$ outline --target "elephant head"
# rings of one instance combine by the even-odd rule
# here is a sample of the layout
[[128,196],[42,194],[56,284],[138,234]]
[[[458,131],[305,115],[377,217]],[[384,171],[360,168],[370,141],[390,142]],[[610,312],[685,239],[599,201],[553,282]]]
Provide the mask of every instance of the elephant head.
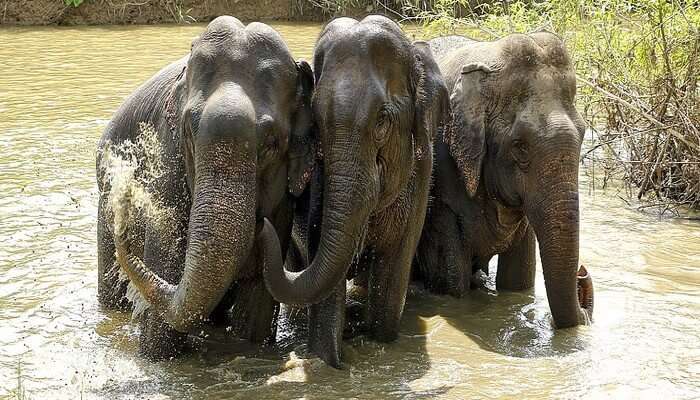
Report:
[[395,22],[384,17],[370,16],[359,22],[349,18],[339,18],[329,23],[322,32],[315,48],[314,65],[316,88],[313,99],[313,109],[321,146],[323,170],[323,197],[320,241],[316,255],[307,269],[296,273],[273,267],[265,269],[265,277],[271,294],[280,302],[300,305],[317,303],[325,298],[337,284],[345,278],[354,257],[361,252],[369,221],[388,207],[396,207],[419,163],[428,163],[427,171],[432,163],[432,135],[441,115],[448,109],[448,96],[438,68],[426,44],[411,45]]
[[459,57],[449,56],[441,66],[450,77],[452,121],[445,134],[445,140],[461,176],[466,193],[472,197],[480,190],[503,206],[522,210],[534,230],[539,243],[548,299],[555,325],[561,328],[574,326],[590,320],[592,309],[592,288],[588,274],[580,284],[590,295],[578,302],[577,280],[579,237],[578,163],[585,124],[574,106],[576,87],[575,73],[563,42],[553,34],[543,32],[530,35],[512,35],[495,42],[473,43]]
[[[132,283],[155,311],[177,330],[187,332],[199,321],[207,318],[226,292],[248,258],[257,236],[265,234],[263,219],[288,192],[299,194],[308,181],[315,154],[310,136],[311,118],[310,100],[314,78],[308,64],[295,62],[279,34],[264,24],[255,23],[245,26],[234,17],[219,17],[210,23],[202,35],[194,40],[186,67],[173,86],[167,112],[170,131],[166,136],[180,143],[184,161],[188,188],[192,201],[187,232],[187,246],[182,278],[177,285],[170,284],[155,274],[132,252],[126,225],[115,215],[117,259]],[[260,240],[263,245],[270,241]]]

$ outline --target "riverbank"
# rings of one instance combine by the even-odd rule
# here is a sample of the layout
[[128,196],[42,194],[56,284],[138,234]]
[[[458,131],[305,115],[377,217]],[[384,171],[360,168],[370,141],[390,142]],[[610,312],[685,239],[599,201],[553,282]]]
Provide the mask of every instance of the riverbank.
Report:
[[436,10],[448,10],[456,17],[472,16],[475,12],[481,14],[480,5],[491,3],[493,0],[472,0],[457,2],[449,6],[440,6],[437,0],[428,0],[415,4],[409,0],[148,0],[0,0],[0,25],[71,25],[158,24],[200,22],[205,23],[220,15],[233,15],[244,21],[264,20],[322,22],[336,16],[349,16],[360,18],[368,14],[383,14],[395,19],[412,18],[431,14]]
[[120,0],[87,0],[80,2],[78,6],[69,5],[63,0],[0,0],[0,25],[92,25],[115,24],[155,24],[193,22],[206,22],[220,15],[233,15],[242,20],[283,20],[308,21],[319,20],[324,17],[323,11],[309,7],[300,7],[301,2],[294,0],[143,0],[136,1]]

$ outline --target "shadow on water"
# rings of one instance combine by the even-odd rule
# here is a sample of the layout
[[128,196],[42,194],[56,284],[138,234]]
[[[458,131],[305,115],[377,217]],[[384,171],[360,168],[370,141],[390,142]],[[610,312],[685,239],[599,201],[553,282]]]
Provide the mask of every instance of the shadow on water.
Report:
[[345,364],[342,370],[331,369],[319,359],[309,355],[304,344],[306,336],[305,318],[282,319],[277,344],[270,346],[260,346],[235,338],[223,327],[206,326],[198,336],[191,336],[192,352],[176,359],[154,362],[141,358],[137,353],[138,339],[135,323],[130,321],[129,313],[107,312],[107,318],[97,325],[96,332],[109,343],[110,352],[105,356],[116,359],[131,359],[141,371],[126,377],[117,365],[114,369],[115,377],[98,386],[91,385],[89,395],[101,398],[191,398],[226,399],[249,398],[282,399],[307,397],[312,398],[365,398],[408,399],[432,398],[449,391],[450,385],[424,388],[411,384],[423,377],[431,366],[425,343],[430,332],[425,320],[416,314],[410,314],[404,321],[401,337],[395,344],[381,344],[360,336],[344,341]]
[[[305,344],[306,331],[303,315],[292,318],[281,318],[276,345],[262,347],[235,338],[222,327],[206,327],[192,341],[195,348],[191,353],[173,360],[153,363],[136,355],[137,335],[125,314],[115,316],[113,321],[97,328],[98,334],[108,338],[118,358],[133,357],[144,372],[131,379],[120,378],[109,382],[92,392],[99,397],[118,399],[131,396],[154,398],[264,398],[268,399],[299,398],[356,398],[423,399],[440,397],[450,391],[461,381],[457,377],[464,366],[458,355],[452,363],[434,363],[432,358],[463,352],[468,353],[471,342],[484,351],[521,359],[564,356],[587,348],[587,339],[575,329],[556,331],[551,325],[546,299],[536,296],[533,290],[521,292],[497,292],[490,287],[494,282],[487,282],[486,287],[473,290],[462,299],[433,295],[416,286],[412,286],[407,301],[400,337],[395,343],[381,344],[360,336],[344,341],[345,364],[342,370],[334,369],[308,354]],[[440,379],[435,379],[433,368],[454,369],[455,379],[444,379],[445,371],[438,372]]]
[[562,330],[554,330],[546,301],[536,297],[533,289],[519,292],[496,291],[487,287],[483,287],[472,291],[463,298],[458,299],[445,296],[441,298],[439,307],[429,306],[418,311],[422,318],[431,318],[439,316],[455,329],[471,339],[483,350],[511,357],[528,358],[563,356],[585,349],[588,345],[586,336],[578,334],[578,328]]

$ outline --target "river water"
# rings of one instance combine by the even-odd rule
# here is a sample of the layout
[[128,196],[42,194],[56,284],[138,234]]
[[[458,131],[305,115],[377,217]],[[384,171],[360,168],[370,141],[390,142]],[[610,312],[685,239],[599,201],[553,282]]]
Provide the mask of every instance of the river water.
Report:
[[[96,222],[95,145],[112,113],[133,89],[167,63],[184,55],[203,25],[184,26],[0,29],[0,293],[0,397],[43,399],[103,398],[118,399],[242,398],[378,399],[405,398],[697,398],[700,394],[700,224],[639,213],[617,197],[617,191],[595,189],[585,171],[581,171],[581,260],[593,275],[596,293],[595,324],[563,331],[552,330],[541,273],[533,292],[495,293],[493,271],[484,288],[460,300],[430,295],[414,288],[409,295],[399,341],[386,345],[358,338],[345,342],[346,369],[334,370],[313,359],[298,359],[291,350],[303,350],[303,339],[292,332],[285,335],[283,348],[258,348],[226,337],[225,333],[212,331],[197,352],[172,361],[152,363],[136,355],[136,330],[128,314],[102,311],[96,300]],[[275,24],[297,57],[309,58],[320,25]]]

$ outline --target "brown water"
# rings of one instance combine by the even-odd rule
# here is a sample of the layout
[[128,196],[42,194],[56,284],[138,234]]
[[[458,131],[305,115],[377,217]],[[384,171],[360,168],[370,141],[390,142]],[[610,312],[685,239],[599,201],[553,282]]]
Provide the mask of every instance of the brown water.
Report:
[[[0,29],[0,292],[0,397],[17,397],[18,385],[29,399],[81,398],[212,398],[452,398],[695,398],[700,396],[700,224],[662,219],[632,210],[611,191],[591,190],[590,180],[582,173],[582,211],[581,260],[593,274],[596,292],[595,324],[566,331],[552,330],[541,275],[533,293],[495,293],[493,272],[488,282],[490,289],[478,291],[459,301],[415,291],[409,296],[399,341],[385,346],[358,338],[346,343],[347,368],[337,372],[315,360],[288,361],[290,350],[303,350],[303,340],[292,333],[285,334],[284,348],[260,350],[212,331],[199,352],[170,362],[152,363],[137,357],[135,327],[127,314],[102,311],[96,302],[96,189],[94,173],[95,145],[112,112],[134,88],[166,64],[184,55],[202,26]],[[319,29],[317,25],[275,24],[297,57],[309,57]]]

